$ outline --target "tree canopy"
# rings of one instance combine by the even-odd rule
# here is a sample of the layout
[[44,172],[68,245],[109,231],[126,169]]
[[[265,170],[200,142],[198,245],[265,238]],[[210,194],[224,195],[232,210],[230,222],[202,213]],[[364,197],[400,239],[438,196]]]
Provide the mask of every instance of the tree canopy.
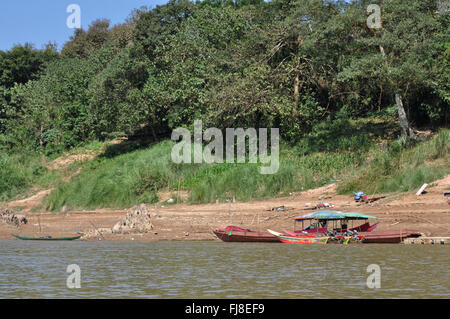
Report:
[[58,54],[52,44],[40,51],[27,44],[0,53],[0,146],[5,149],[25,147],[50,151],[67,149],[91,139],[104,139],[114,136],[141,133],[155,139],[166,136],[176,127],[191,127],[195,119],[201,119],[211,127],[279,127],[283,138],[294,144],[324,119],[365,116],[377,112],[398,116],[394,110],[404,106],[405,116],[412,127],[423,125],[449,125],[450,42],[449,15],[437,12],[436,0],[385,0],[380,2],[382,26],[378,31],[368,28],[366,10],[371,1],[289,0],[198,1],[170,0],[167,4],[149,8],[137,8],[123,24],[111,26],[109,20],[95,20],[87,30],[78,29]]

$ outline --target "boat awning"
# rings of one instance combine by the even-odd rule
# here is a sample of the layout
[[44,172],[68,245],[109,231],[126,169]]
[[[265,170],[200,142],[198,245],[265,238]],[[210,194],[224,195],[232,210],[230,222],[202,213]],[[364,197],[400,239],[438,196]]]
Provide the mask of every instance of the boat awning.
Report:
[[345,218],[339,212],[332,210],[324,210],[322,211],[318,211],[302,216],[296,217],[295,220],[298,221],[316,219],[341,219]]
[[342,212],[346,219],[377,219],[377,217],[372,216],[364,214],[353,212]]
[[357,220],[376,219],[376,217],[359,213],[353,212],[342,212],[331,210],[326,210],[322,211],[318,211],[302,216],[294,218],[297,221],[309,220],[313,219],[318,220],[338,220],[342,219],[353,220]]

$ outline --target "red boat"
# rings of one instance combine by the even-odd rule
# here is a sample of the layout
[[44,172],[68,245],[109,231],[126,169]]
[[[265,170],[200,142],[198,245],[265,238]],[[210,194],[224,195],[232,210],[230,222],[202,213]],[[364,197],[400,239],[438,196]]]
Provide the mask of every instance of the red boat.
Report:
[[357,233],[364,238],[363,243],[401,243],[404,239],[409,238],[416,238],[421,236],[421,234],[415,231],[409,230],[396,230],[398,231],[392,230],[394,231],[387,231],[367,232]]
[[222,227],[213,231],[214,234],[221,240],[225,242],[263,242],[267,243],[269,242],[278,243],[279,241],[277,237],[267,232],[263,232],[253,231],[249,229],[246,229],[235,226],[229,226],[225,227]]

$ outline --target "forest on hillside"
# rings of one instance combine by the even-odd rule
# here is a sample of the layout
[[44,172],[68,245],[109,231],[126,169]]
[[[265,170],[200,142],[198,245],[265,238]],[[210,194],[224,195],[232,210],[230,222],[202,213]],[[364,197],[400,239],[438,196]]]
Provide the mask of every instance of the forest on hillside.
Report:
[[[191,128],[195,119],[200,119],[209,127],[279,127],[283,141],[295,144],[319,123],[382,114],[397,119],[399,103],[404,107],[409,124],[401,129],[405,139],[415,139],[413,128],[448,126],[450,93],[450,44],[449,13],[438,12],[436,0],[333,1],[329,0],[242,0],[209,0],[194,2],[186,0],[170,0],[167,4],[150,8],[137,8],[124,23],[112,26],[107,20],[100,19],[92,23],[87,30],[78,29],[59,52],[53,43],[39,50],[29,44],[19,45],[8,51],[0,51],[0,149],[4,152],[38,151],[47,155],[60,152],[93,140],[103,140],[120,136],[139,136],[157,140],[170,136],[171,131],[178,127]],[[367,6],[372,3],[380,3],[382,28],[375,30],[367,27]]]

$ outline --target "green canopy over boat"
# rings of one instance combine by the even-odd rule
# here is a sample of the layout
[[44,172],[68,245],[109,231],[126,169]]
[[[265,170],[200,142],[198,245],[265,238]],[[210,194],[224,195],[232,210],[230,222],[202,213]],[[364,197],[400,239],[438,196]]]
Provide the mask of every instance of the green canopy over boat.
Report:
[[342,215],[347,219],[354,219],[356,220],[361,219],[365,220],[366,219],[377,219],[377,217],[372,216],[355,212],[341,212]]
[[324,211],[317,211],[294,219],[298,221],[307,220],[344,220],[342,219],[351,220],[360,220],[373,219],[377,219],[376,217],[368,215],[355,212],[342,212],[330,210]]

